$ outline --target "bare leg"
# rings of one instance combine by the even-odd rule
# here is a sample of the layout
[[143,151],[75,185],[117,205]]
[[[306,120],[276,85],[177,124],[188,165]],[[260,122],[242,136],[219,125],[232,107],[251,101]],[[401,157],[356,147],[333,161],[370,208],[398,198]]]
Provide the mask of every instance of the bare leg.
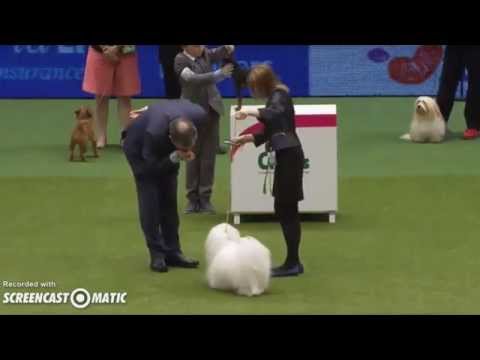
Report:
[[96,95],[96,116],[97,138],[97,148],[104,148],[107,143],[107,127],[108,113],[109,97],[101,96]]
[[120,124],[120,131],[122,131],[126,128],[129,121],[129,114],[132,109],[131,106],[131,101],[130,97],[118,97],[118,116]]

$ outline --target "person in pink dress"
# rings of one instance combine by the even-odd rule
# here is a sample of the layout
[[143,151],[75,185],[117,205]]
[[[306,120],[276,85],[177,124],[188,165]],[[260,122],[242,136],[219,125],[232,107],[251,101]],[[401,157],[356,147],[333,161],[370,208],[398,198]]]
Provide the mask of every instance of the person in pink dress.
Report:
[[82,89],[86,92],[95,95],[96,105],[96,122],[97,148],[104,148],[107,144],[107,126],[109,103],[109,98],[114,95],[118,100],[118,116],[122,133],[129,121],[129,114],[131,110],[131,97],[140,93],[141,89],[137,55],[135,46],[131,45],[91,45],[88,50]]

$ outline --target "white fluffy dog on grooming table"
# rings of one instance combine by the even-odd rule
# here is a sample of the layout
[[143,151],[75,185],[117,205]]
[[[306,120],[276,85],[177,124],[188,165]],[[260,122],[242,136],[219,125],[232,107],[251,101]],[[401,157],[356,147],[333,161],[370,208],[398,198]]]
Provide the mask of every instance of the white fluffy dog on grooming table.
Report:
[[447,130],[445,121],[434,98],[422,96],[418,98],[415,103],[415,109],[409,132],[401,137],[401,139],[421,143],[438,143],[444,140]]
[[212,228],[207,237],[205,245],[207,268],[207,279],[209,287],[221,290],[233,291],[240,295],[249,296],[260,295],[268,288],[270,279],[271,265],[271,256],[270,252],[266,247],[253,237],[241,237],[239,231],[227,223],[223,223]]

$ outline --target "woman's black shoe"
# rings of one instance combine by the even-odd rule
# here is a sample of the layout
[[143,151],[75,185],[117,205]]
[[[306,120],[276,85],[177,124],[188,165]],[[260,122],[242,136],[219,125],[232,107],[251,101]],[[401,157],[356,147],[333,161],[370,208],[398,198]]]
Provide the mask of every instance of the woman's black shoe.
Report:
[[297,276],[304,273],[304,269],[303,265],[299,263],[292,266],[288,266],[288,267],[283,265],[279,267],[275,268],[272,269],[271,273],[271,277],[282,277]]

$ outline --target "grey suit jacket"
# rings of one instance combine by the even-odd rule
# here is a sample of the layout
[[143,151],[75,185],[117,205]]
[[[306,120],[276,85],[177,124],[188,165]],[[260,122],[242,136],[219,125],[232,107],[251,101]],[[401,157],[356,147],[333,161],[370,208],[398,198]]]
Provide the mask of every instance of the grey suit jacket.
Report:
[[[213,49],[206,48],[202,56],[193,61],[182,52],[176,55],[174,67],[182,89],[181,98],[187,99],[194,103],[198,104],[208,111],[209,106],[213,108],[219,115],[223,115],[224,111],[222,98],[215,83],[224,79],[224,77],[215,76],[212,66],[213,63],[219,63],[228,56],[228,52],[227,47],[224,46]],[[188,81],[184,79],[180,76],[182,72],[187,67],[195,74],[189,77]]]

